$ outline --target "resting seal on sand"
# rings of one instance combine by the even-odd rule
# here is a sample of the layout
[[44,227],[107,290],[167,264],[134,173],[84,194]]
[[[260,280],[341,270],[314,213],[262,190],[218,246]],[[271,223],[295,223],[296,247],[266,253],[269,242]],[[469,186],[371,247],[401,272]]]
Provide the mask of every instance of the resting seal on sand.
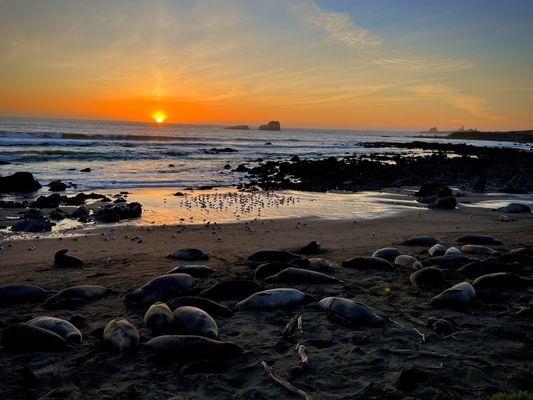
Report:
[[384,324],[384,319],[378,315],[369,307],[361,303],[358,303],[345,298],[335,297],[326,297],[318,302],[318,306],[343,322],[350,324],[358,324],[380,326]]
[[152,339],[147,342],[146,346],[161,358],[170,359],[184,359],[207,360],[221,360],[231,358],[237,358],[242,354],[243,350],[240,346],[232,342],[223,342],[200,336],[188,335],[163,335]]
[[430,301],[430,305],[436,307],[456,307],[465,305],[473,301],[476,297],[476,293],[474,287],[470,283],[466,282],[461,282],[447,289],[436,296]]
[[[254,276],[254,280],[261,280],[273,275],[275,275],[285,269],[293,266],[294,265],[284,262],[268,262],[259,265],[255,270]],[[299,261],[301,260],[296,260]]]
[[410,275],[410,280],[413,285],[424,289],[441,288],[445,283],[445,276],[444,272],[440,269],[436,267],[425,267],[415,272]]
[[422,247],[432,246],[436,244],[440,244],[444,245],[444,244],[440,238],[432,236],[415,236],[417,237],[412,237],[408,239],[401,243],[402,245],[411,246],[424,246]]
[[235,310],[271,310],[283,307],[288,307],[300,304],[311,298],[310,296],[296,289],[290,288],[280,288],[276,289],[272,289],[259,292],[252,295],[236,304]]
[[329,261],[325,259],[321,258],[316,258],[312,257],[307,259],[306,258],[298,259],[291,261],[289,266],[295,266],[303,268],[310,268],[328,272],[334,271],[333,264]]
[[9,286],[0,286],[0,307],[28,303],[41,303],[47,298],[47,292],[43,288],[31,285],[9,285]]
[[512,289],[522,287],[533,286],[533,279],[529,278],[522,277],[514,273],[504,272],[498,272],[481,276],[475,279],[472,284],[476,290],[491,289]]
[[463,253],[458,248],[454,247],[449,247],[446,251],[444,255],[460,255]]
[[326,274],[320,272],[314,271],[298,268],[293,267],[289,267],[281,271],[277,274],[266,278],[266,282],[280,282],[303,283],[335,283],[339,282],[339,280]]
[[499,252],[495,250],[485,246],[477,245],[464,245],[460,247],[462,252],[467,254],[482,255],[486,255],[488,256],[495,255],[499,254]]
[[193,287],[195,283],[194,279],[190,275],[182,273],[177,273],[159,276],[153,279],[138,289],[128,294],[124,297],[124,302],[126,306],[145,306],[153,303],[157,301],[164,301],[177,296],[185,292]]
[[258,251],[258,252],[254,253],[248,257],[248,261],[257,262],[277,261],[278,262],[289,262],[295,259],[302,258],[298,255],[287,251],[268,250]]
[[134,349],[138,345],[140,338],[139,332],[137,330],[129,321],[123,318],[115,318],[108,322],[108,323],[104,329],[103,335],[103,339],[106,344],[118,352],[128,351]]
[[67,345],[66,341],[59,335],[49,330],[23,323],[9,325],[2,332],[1,343],[5,350],[20,352],[47,351],[61,351],[66,349]]
[[199,294],[200,297],[204,297],[210,299],[218,300],[237,299],[241,299],[259,291],[265,289],[254,282],[246,280],[231,280],[227,281],[223,281],[213,285]]
[[60,268],[82,268],[84,265],[83,261],[75,257],[67,255],[68,250],[64,249],[56,252],[54,258],[54,266]]
[[382,270],[391,271],[395,269],[393,265],[388,261],[384,259],[376,257],[355,257],[341,263],[342,267],[355,269],[360,270],[365,270],[378,269]]
[[174,321],[174,316],[172,312],[168,306],[164,303],[160,302],[155,302],[157,303],[152,304],[146,312],[144,318],[144,322],[147,327],[154,333],[158,333],[165,332],[172,328]]
[[397,266],[404,268],[416,270],[422,268],[422,265],[420,261],[416,258],[412,256],[408,255],[398,255],[394,260],[394,264]]
[[520,268],[518,264],[509,264],[500,262],[495,259],[490,258],[482,261],[475,261],[467,264],[461,267],[458,271],[468,278],[475,278],[484,275],[500,272],[520,272]]
[[206,265],[180,265],[167,272],[167,274],[180,273],[184,273],[196,278],[198,277],[202,277],[209,274],[216,272],[215,270]]
[[431,257],[442,256],[446,253],[447,248],[445,245],[441,244],[434,244],[428,251],[428,253]]
[[321,254],[323,251],[319,242],[317,241],[312,241],[305,246],[301,248],[296,252],[299,254],[310,255],[314,255]]
[[459,268],[468,263],[476,260],[476,259],[468,257],[461,255],[457,255],[453,254],[451,255],[446,255],[428,258],[421,263],[425,266],[431,266],[435,265],[444,268],[449,268],[454,269]]
[[209,256],[204,253],[198,249],[182,249],[174,252],[168,255],[167,258],[188,261],[205,261],[209,259]]
[[214,339],[218,338],[218,327],[214,319],[206,312],[200,308],[188,306],[177,307],[173,312],[174,318],[176,328],[186,334],[202,336]]
[[400,250],[399,250],[395,248],[383,248],[376,250],[372,255],[372,257],[376,257],[379,258],[384,259],[392,263],[395,259],[397,257],[401,254]]
[[26,324],[39,327],[53,332],[62,337],[65,341],[70,342],[80,343],[82,339],[82,335],[81,331],[72,324],[66,320],[49,316],[40,316],[32,319],[26,322]]
[[44,303],[44,308],[52,309],[69,308],[90,302],[101,298],[110,293],[110,290],[104,287],[96,285],[80,285],[78,286],[70,287],[62,290],[55,295],[47,299]]
[[173,309],[184,306],[191,306],[199,308],[205,311],[211,315],[225,317],[229,317],[233,315],[233,311],[227,307],[206,298],[190,296],[186,296],[173,299],[168,302],[169,308]]
[[495,245],[501,245],[502,243],[501,241],[492,236],[484,235],[467,235],[462,237],[461,237],[456,241],[459,243],[469,244],[484,245],[490,244]]

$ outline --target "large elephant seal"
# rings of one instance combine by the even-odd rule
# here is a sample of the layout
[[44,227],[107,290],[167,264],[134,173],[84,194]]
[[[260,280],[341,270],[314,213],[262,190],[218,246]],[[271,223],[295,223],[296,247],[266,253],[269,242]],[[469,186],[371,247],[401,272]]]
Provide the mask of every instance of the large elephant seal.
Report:
[[481,276],[475,279],[472,284],[476,290],[505,289],[516,289],[514,288],[533,286],[533,279],[529,278],[526,278],[514,273],[504,272],[498,272]]
[[342,262],[342,267],[346,268],[350,268],[360,270],[379,270],[392,271],[396,268],[388,261],[384,259],[376,257],[355,257],[348,260]]
[[140,339],[139,331],[127,320],[123,318],[115,318],[108,322],[103,331],[103,339],[105,344],[119,352],[130,351],[137,347]]
[[182,333],[186,334],[202,336],[214,339],[218,338],[218,327],[214,319],[205,311],[199,308],[190,306],[177,307],[173,312],[174,318],[176,328]]
[[258,252],[254,253],[248,257],[248,261],[261,263],[277,261],[278,262],[289,262],[295,259],[301,258],[301,256],[287,251],[268,250],[258,251]]
[[180,273],[184,273],[196,278],[202,277],[216,272],[215,270],[206,265],[180,265],[167,272],[167,274]]
[[358,303],[345,298],[335,297],[326,297],[318,302],[318,306],[329,313],[333,317],[338,319],[342,322],[348,324],[355,324],[379,326],[384,325],[384,319],[377,314],[369,307],[361,303]]
[[443,268],[457,269],[468,263],[477,260],[463,255],[457,255],[453,254],[451,255],[445,255],[441,256],[433,257],[423,260],[422,264],[425,266],[437,266]]
[[1,343],[5,350],[11,351],[22,352],[47,351],[61,351],[67,349],[67,342],[59,335],[49,330],[23,323],[16,324],[10,325],[2,331]]
[[290,288],[279,288],[277,289],[272,289],[259,292],[252,295],[236,304],[235,310],[271,310],[283,307],[288,307],[297,305],[302,303],[311,298],[310,296],[296,289]]
[[72,287],[61,290],[55,295],[47,299],[44,303],[44,307],[50,309],[72,308],[73,307],[97,300],[105,296],[111,292],[110,290],[104,287],[96,285],[81,285]]
[[54,260],[54,266],[60,268],[82,268],[84,265],[83,261],[75,257],[67,255],[68,250],[64,249],[65,250],[60,250],[55,253]]
[[190,249],[181,249],[169,254],[167,258],[186,261],[205,261],[209,259],[209,256],[198,249],[188,248]]
[[492,236],[484,235],[466,235],[457,239],[458,244],[459,243],[465,244],[486,245],[501,245],[502,243],[501,241]]
[[461,282],[447,289],[431,299],[430,305],[436,307],[458,307],[466,305],[476,299],[476,292],[474,288],[470,283],[466,282]]
[[224,281],[217,283],[201,292],[198,296],[216,300],[242,299],[254,293],[264,289],[255,282],[246,280],[230,280],[228,281]]
[[254,280],[262,280],[270,276],[275,275],[285,269],[293,266],[294,265],[284,262],[268,262],[259,265],[255,270],[254,276]]
[[310,258],[306,258],[298,259],[291,261],[289,266],[294,266],[302,268],[309,268],[317,270],[324,272],[330,272],[335,270],[333,264],[329,261],[322,258],[312,257]]
[[416,258],[412,256],[408,255],[398,255],[394,260],[394,264],[399,267],[413,270],[417,270],[422,268],[422,263]]
[[477,245],[464,245],[462,246],[461,247],[461,251],[466,254],[479,255],[485,255],[490,256],[497,255],[500,253],[499,252],[491,248],[485,246]]
[[206,360],[221,360],[233,358],[237,358],[242,354],[243,350],[240,346],[232,342],[223,342],[200,336],[190,335],[163,335],[152,339],[147,342],[146,346],[158,356],[165,359],[183,359]]
[[402,245],[411,246],[416,246],[425,247],[432,246],[436,244],[440,244],[444,245],[444,243],[440,238],[432,236],[416,236],[408,239],[401,243]]
[[445,273],[440,269],[436,267],[426,267],[416,271],[410,275],[410,280],[413,285],[419,287],[423,289],[438,289],[443,287],[445,283]]
[[53,332],[57,334],[62,337],[65,341],[69,342],[80,343],[82,339],[82,335],[81,331],[72,324],[66,320],[49,316],[40,316],[32,319],[26,322],[26,324],[39,327]]
[[41,303],[47,298],[47,292],[43,288],[31,285],[9,285],[9,286],[0,286],[0,307],[2,307],[27,303]]
[[225,317],[229,317],[233,315],[233,311],[227,307],[206,298],[191,296],[183,296],[185,297],[180,297],[170,300],[168,303],[169,308],[174,309],[184,306],[191,306],[199,308],[205,311],[209,314],[214,316]]
[[467,264],[461,267],[458,271],[468,278],[476,278],[480,276],[500,272],[520,272],[520,266],[517,264],[510,264],[499,262],[498,260],[490,258],[482,261],[475,261]]
[[150,329],[152,333],[159,333],[168,332],[172,327],[174,323],[174,316],[172,312],[168,306],[165,303],[159,302],[152,304],[146,312],[144,318],[144,322],[146,326]]
[[428,251],[428,253],[431,257],[442,256],[446,253],[447,248],[445,245],[441,244],[434,244]]
[[302,283],[337,283],[340,281],[336,278],[320,272],[303,269],[299,268],[290,267],[281,271],[277,274],[266,278],[266,282],[279,282]]
[[447,249],[444,255],[462,255],[462,251],[457,248],[452,246]]
[[401,254],[400,250],[399,250],[395,248],[387,247],[389,248],[382,248],[377,250],[373,252],[372,257],[376,257],[379,258],[384,259],[392,263],[395,259],[397,257]]
[[159,276],[153,279],[138,289],[128,294],[124,297],[124,302],[126,306],[145,306],[158,301],[165,301],[186,292],[194,286],[195,281],[190,275],[182,273],[176,273]]

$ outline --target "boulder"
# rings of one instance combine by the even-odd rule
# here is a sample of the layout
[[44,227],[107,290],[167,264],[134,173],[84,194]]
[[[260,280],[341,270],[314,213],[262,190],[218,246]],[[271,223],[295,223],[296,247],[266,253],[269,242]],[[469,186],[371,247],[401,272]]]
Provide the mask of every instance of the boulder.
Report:
[[52,227],[56,224],[52,222],[47,218],[43,217],[38,217],[40,218],[26,219],[18,222],[11,227],[11,230],[15,232],[46,232],[51,231]]
[[457,201],[455,197],[451,196],[448,196],[444,197],[439,197],[434,201],[429,204],[428,203],[428,208],[432,209],[441,210],[451,210],[455,209],[457,205]]
[[440,197],[445,197],[452,196],[452,190],[448,186],[436,183],[428,183],[422,185],[419,190],[415,194],[415,196],[420,197],[427,197],[431,196]]
[[531,208],[527,205],[519,203],[511,203],[507,205],[508,206],[498,208],[494,210],[494,211],[506,213],[531,213]]
[[275,131],[279,131],[281,130],[281,126],[279,121],[271,121],[267,123],[269,124],[259,126],[259,130]]
[[28,172],[17,172],[12,175],[0,177],[0,193],[14,193],[18,192],[25,193],[33,192],[41,188],[41,184],[35,180],[32,174]]
[[56,181],[53,181],[48,184],[49,190],[50,191],[56,192],[61,191],[65,191],[67,187],[67,185],[59,180],[54,180]]
[[133,203],[114,205],[107,205],[103,207],[96,212],[94,216],[95,220],[100,222],[109,223],[117,222],[124,219],[137,218],[141,216],[142,212],[142,204],[135,202],[131,202]]
[[48,196],[44,196],[44,195],[38,197],[31,205],[33,207],[40,208],[38,209],[49,208],[55,208],[59,207],[60,203],[61,203],[62,199],[61,195],[55,193]]

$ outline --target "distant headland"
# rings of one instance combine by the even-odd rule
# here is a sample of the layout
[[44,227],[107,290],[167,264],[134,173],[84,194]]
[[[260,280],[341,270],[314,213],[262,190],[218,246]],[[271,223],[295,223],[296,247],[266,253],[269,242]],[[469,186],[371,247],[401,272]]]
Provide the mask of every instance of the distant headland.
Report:
[[[276,121],[272,120],[274,121],[269,121],[267,124],[261,125],[257,128],[258,130],[275,131],[281,131],[281,125],[279,121]],[[224,129],[239,130],[250,130],[250,127],[247,125],[237,125],[233,126],[229,126]]]

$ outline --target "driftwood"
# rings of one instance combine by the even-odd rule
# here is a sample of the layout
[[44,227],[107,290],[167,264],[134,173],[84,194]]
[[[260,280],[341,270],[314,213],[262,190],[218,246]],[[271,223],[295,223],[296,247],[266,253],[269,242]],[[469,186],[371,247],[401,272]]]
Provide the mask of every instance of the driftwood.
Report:
[[299,334],[303,333],[303,319],[301,315],[295,315],[295,316],[291,318],[282,331],[282,335],[286,337],[289,336],[293,335],[297,330]]
[[265,361],[261,361],[261,365],[264,369],[267,374],[277,383],[284,388],[292,393],[301,397],[307,400],[312,400],[312,398],[304,391],[296,387],[283,378],[273,372],[271,368]]
[[295,347],[295,351],[297,352],[300,359],[300,364],[305,367],[308,366],[309,360],[307,355],[306,352],[305,346],[298,343]]

